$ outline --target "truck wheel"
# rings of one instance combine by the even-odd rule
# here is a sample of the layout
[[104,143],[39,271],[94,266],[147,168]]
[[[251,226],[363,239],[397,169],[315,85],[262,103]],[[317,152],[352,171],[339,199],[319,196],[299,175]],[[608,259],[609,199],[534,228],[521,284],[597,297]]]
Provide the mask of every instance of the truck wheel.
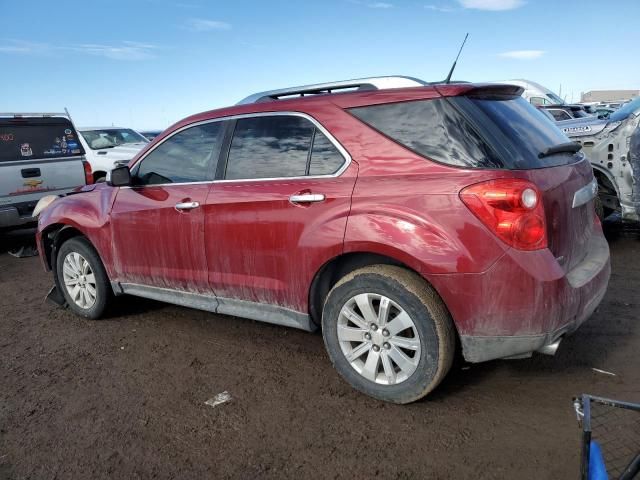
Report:
[[112,290],[104,267],[97,253],[88,240],[82,237],[73,237],[62,244],[56,258],[56,266],[57,284],[61,290],[70,309],[79,316],[91,319],[97,319],[101,317],[112,295]]
[[377,399],[402,404],[413,402],[425,396],[439,384],[451,367],[455,351],[455,339],[453,322],[443,302],[433,288],[415,273],[396,266],[377,265],[356,270],[340,280],[329,293],[325,302],[322,319],[323,336],[329,356],[335,368],[345,380],[358,390]]

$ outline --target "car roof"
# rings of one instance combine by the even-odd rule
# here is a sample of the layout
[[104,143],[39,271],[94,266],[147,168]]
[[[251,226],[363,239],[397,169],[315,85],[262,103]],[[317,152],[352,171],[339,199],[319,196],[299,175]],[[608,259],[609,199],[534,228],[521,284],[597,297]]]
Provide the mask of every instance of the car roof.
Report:
[[457,96],[475,92],[488,91],[516,96],[520,96],[523,90],[520,86],[500,84],[458,82],[454,83],[430,83],[425,85],[409,87],[372,90],[368,89],[335,93],[324,93],[288,98],[265,100],[254,103],[242,103],[227,107],[202,112],[188,117],[169,127],[168,132],[192,123],[231,116],[245,115],[266,112],[288,112],[292,111],[303,112],[321,107],[328,104],[344,109],[354,108],[362,106],[433,98]]

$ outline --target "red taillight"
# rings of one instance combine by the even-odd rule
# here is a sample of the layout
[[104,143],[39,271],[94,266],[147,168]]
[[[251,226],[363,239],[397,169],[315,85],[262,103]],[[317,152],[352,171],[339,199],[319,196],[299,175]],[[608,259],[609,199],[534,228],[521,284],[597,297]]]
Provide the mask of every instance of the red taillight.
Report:
[[517,179],[497,179],[469,186],[460,192],[460,197],[465,204],[482,222],[502,240],[509,245],[520,250],[536,250],[548,248],[546,222],[540,192],[534,184],[525,180]]
[[83,160],[83,164],[85,177],[85,181],[87,185],[95,183],[94,182],[92,170],[90,164],[86,161]]

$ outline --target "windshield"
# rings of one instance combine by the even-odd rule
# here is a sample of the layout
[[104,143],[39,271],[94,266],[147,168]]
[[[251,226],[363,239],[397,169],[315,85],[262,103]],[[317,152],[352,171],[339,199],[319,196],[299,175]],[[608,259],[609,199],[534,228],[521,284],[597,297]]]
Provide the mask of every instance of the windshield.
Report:
[[125,129],[116,128],[112,129],[86,130],[80,132],[83,137],[91,149],[95,150],[114,147],[120,145],[142,143],[148,143],[148,140],[143,136],[131,129]]
[[546,94],[547,97],[551,99],[553,104],[563,104],[565,103],[564,100],[557,95],[551,92],[550,92]]
[[612,121],[620,121],[625,120],[631,113],[636,114],[640,109],[640,98],[636,98],[636,99],[628,103],[618,110],[610,114],[609,119]]

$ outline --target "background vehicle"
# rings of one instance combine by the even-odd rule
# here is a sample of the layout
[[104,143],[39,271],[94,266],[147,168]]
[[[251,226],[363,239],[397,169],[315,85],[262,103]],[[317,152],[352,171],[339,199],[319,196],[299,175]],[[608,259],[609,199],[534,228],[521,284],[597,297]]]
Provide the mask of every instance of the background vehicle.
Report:
[[563,336],[570,333],[591,315],[605,294],[610,271],[608,246],[594,212],[595,183],[591,167],[574,143],[520,96],[520,87],[465,83],[431,85],[406,77],[382,77],[276,90],[252,95],[236,106],[195,115],[173,126],[161,140],[139,154],[131,165],[112,170],[108,183],[94,185],[82,194],[56,200],[41,213],[37,238],[42,259],[55,273],[59,301],[86,318],[100,318],[113,294],[130,294],[308,330],[321,326],[327,351],[337,371],[356,389],[383,400],[406,404],[424,396],[438,385],[453,363],[457,335],[464,357],[470,362],[554,352]]
[[78,142],[77,133],[67,112],[63,113],[0,113],[0,229],[11,229],[29,225],[35,222],[31,215],[38,200],[45,195],[66,193],[78,186],[92,182],[91,171],[85,161],[83,148]]
[[556,121],[560,121],[578,118],[590,118],[593,116],[586,112],[583,106],[578,104],[563,104],[559,105],[543,105],[539,106],[540,109],[545,110],[551,114]]
[[610,114],[606,120],[593,117],[561,122],[557,124],[570,138],[580,143],[585,153],[590,160],[599,186],[599,198],[603,208],[603,215],[607,216],[615,211],[620,212],[623,221],[640,221],[640,98],[626,104],[620,109]]
[[603,119],[605,119],[609,117],[611,113],[615,112],[615,109],[609,107],[601,106],[596,106],[595,109],[595,114],[598,118]]
[[563,99],[552,91],[545,87],[537,83],[530,80],[518,79],[513,80],[490,82],[490,83],[519,86],[523,89],[522,94],[523,97],[532,104],[537,106],[552,105],[560,105],[566,103]]
[[79,129],[80,140],[85,150],[87,159],[91,165],[95,181],[105,178],[108,171],[120,165],[125,165],[141,150],[149,143],[146,137],[131,129],[118,127],[84,127]]
[[141,131],[140,133],[149,141],[151,141],[155,139],[161,132],[162,134],[162,130],[153,130],[151,131]]

